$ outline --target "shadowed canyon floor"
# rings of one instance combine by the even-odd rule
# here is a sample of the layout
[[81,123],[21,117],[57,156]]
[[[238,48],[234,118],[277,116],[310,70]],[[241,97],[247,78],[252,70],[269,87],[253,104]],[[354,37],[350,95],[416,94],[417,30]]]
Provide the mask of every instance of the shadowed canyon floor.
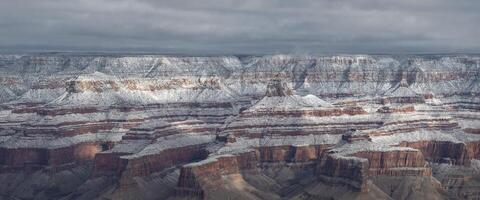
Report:
[[257,199],[480,199],[480,56],[470,55],[389,56],[381,55],[299,56],[290,55],[202,57],[147,55],[28,54],[24,55],[0,55],[0,183],[0,199],[11,199]]

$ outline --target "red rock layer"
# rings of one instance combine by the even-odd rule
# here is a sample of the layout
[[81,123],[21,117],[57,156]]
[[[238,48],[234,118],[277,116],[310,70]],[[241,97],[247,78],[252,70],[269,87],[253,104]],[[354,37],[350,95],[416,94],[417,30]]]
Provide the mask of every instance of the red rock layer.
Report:
[[315,146],[295,147],[289,146],[263,147],[247,152],[234,155],[227,155],[218,157],[213,160],[187,165],[182,167],[177,190],[179,195],[192,195],[206,199],[208,195],[206,188],[220,183],[222,175],[227,175],[250,171],[255,172],[261,164],[289,162],[294,163],[309,163],[313,161],[316,163],[316,174],[319,179],[328,184],[336,184],[347,185],[359,191],[367,191],[366,185],[370,176],[386,175],[389,176],[431,176],[431,169],[426,167],[425,159],[420,151],[357,152],[349,157],[334,156],[327,153],[328,145]]
[[137,176],[147,176],[152,173],[161,171],[179,164],[182,164],[205,158],[208,155],[205,149],[205,145],[193,145],[171,149],[167,149],[155,154],[129,158],[121,158],[126,154],[114,153],[100,153],[95,159],[93,176],[99,176],[108,174],[121,175],[127,175],[132,177]]
[[431,176],[431,169],[426,167],[427,164],[423,155],[420,151],[397,151],[375,152],[369,151],[367,152],[359,152],[354,154],[354,156],[368,159],[369,175],[372,176],[384,175],[393,176]]
[[367,113],[360,107],[347,107],[345,108],[328,108],[312,110],[277,110],[279,111],[271,110],[255,110],[255,112],[245,112],[241,114],[241,117],[256,117],[277,116],[296,117],[313,116],[317,117],[332,116],[338,116],[346,114],[349,115],[357,115]]
[[128,159],[126,168],[126,172],[131,176],[146,176],[152,173],[161,171],[164,169],[180,164],[182,164],[205,158],[207,154],[206,150],[204,149],[204,145],[196,145],[192,146],[189,146],[172,149],[168,149],[156,154],[149,155],[136,158]]
[[14,148],[10,149],[4,148],[0,149],[0,163],[2,166],[2,171],[12,171],[47,167],[52,170],[58,169],[66,165],[84,162],[94,159],[95,155],[101,151],[102,151],[102,146],[109,144],[102,144],[98,142],[88,142],[84,143],[80,143],[76,145],[65,147],[52,149],[24,148]]
[[211,187],[220,182],[222,175],[234,174],[238,173],[242,170],[255,170],[258,163],[256,151],[250,151],[233,156],[221,157],[218,158],[214,161],[202,164],[194,165],[188,165],[181,168],[177,191],[177,195],[182,196],[195,196],[204,199],[208,199],[207,187]]
[[361,160],[354,158],[349,158],[335,157],[330,155],[326,155],[321,161],[316,170],[317,177],[325,183],[334,185],[336,184],[347,185],[356,190],[360,191],[364,191],[366,182],[368,178],[368,162],[365,160]]
[[[366,191],[368,187],[365,187],[371,176],[385,175],[390,176],[431,176],[431,169],[426,167],[426,163],[421,153],[417,151],[393,151],[379,152],[367,151],[365,152],[359,152],[354,154],[349,157],[334,156],[328,155],[323,158],[317,168],[317,176],[326,183],[333,184],[347,185],[359,191]],[[366,158],[366,160],[362,160],[357,158]]]
[[480,155],[480,142],[457,143],[446,141],[419,141],[415,142],[402,142],[399,146],[411,147],[420,150],[426,158],[433,162],[446,162],[457,165],[470,165],[470,160],[478,158]]
[[[22,124],[21,130],[24,137],[32,137],[32,139],[40,135],[52,135],[60,138],[80,135],[90,133],[96,133],[105,131],[109,131],[116,128],[120,128],[129,129],[145,121],[172,116],[151,116],[146,118],[124,119],[105,119],[93,121],[70,121],[60,122],[56,124],[51,123],[43,124]],[[32,148],[16,149],[0,148],[1,160],[9,160],[7,161],[0,161],[0,165],[4,165],[4,168],[13,169],[22,169],[17,165],[24,165],[25,162],[30,166],[56,167],[57,163],[74,163],[79,161],[86,160],[81,156],[77,157],[73,156],[67,156],[56,158],[56,160],[51,162],[46,160],[55,157],[55,155],[49,156],[53,151],[64,151],[64,155],[71,155],[70,150],[80,148],[83,144],[69,147],[61,148],[62,150],[40,149],[30,149]],[[88,113],[102,113],[107,112],[105,108],[88,107],[76,108],[74,107],[66,109],[62,108],[37,107],[30,110],[17,110],[17,112],[30,112],[35,113],[41,117],[46,116],[54,116],[59,117],[62,115],[73,113],[81,114]],[[173,108],[169,106],[186,108],[182,106],[188,106],[196,108],[216,108],[220,109],[233,107],[230,103],[219,102],[221,103],[183,103],[161,104],[138,106],[127,106],[110,109],[118,109],[124,112],[149,109],[155,109],[164,107]],[[223,114],[217,115],[213,113],[195,114],[188,115],[203,119],[208,122],[212,121],[216,122],[221,121],[230,114]],[[214,132],[215,127],[205,127],[195,128],[185,128],[184,130],[191,132]],[[19,157],[16,152],[20,152],[20,155],[27,154],[19,158],[14,157]],[[94,156],[90,155],[87,160],[93,160]],[[172,117],[177,117],[182,114],[179,114]],[[195,124],[183,124],[182,125],[193,125]],[[176,115],[172,111],[171,115]],[[166,134],[164,131],[160,134]],[[172,132],[173,135],[178,132]],[[101,152],[101,150],[95,152]]]
[[182,167],[178,184],[178,196],[191,195],[207,199],[208,194],[205,192],[205,188],[213,185],[220,180],[222,175],[226,175],[238,173],[242,171],[254,171],[258,169],[259,164],[264,163],[280,163],[285,162],[298,163],[314,161],[320,159],[326,152],[329,145],[317,145],[315,146],[300,146],[302,147],[290,146],[263,147],[256,149],[252,149],[251,151],[234,155],[219,157],[209,162],[193,164]]
[[119,176],[120,175],[122,171],[124,171],[127,164],[127,160],[123,159],[120,159],[121,156],[126,155],[125,153],[99,153],[95,156],[94,163],[94,167],[92,173],[92,177],[97,177],[105,175],[115,175]]
[[284,146],[262,147],[258,148],[257,150],[260,162],[304,162],[316,160],[322,157],[326,152],[328,145],[317,145],[315,146]]

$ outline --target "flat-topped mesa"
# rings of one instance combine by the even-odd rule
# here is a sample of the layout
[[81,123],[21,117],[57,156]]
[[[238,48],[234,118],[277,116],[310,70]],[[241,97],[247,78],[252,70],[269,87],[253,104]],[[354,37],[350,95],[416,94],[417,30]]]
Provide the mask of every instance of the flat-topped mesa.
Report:
[[367,140],[356,140],[358,141],[347,142],[343,144],[339,144],[328,151],[328,154],[323,157],[322,161],[318,164],[316,173],[320,180],[326,183],[333,184],[347,185],[356,190],[363,191],[368,191],[367,184],[373,176],[431,176],[432,173],[430,168],[426,167],[426,163],[425,159],[420,151],[412,148],[398,147],[394,147],[386,145],[374,143]]
[[[95,163],[92,175],[95,177],[106,175],[124,176],[123,178],[128,179],[139,176],[144,177],[156,172],[160,172],[165,169],[173,167],[177,165],[191,162],[200,159],[204,159],[208,154],[205,148],[207,144],[214,141],[214,137],[207,135],[200,136],[190,135],[179,135],[173,138],[160,138],[155,142],[150,144],[146,141],[131,142],[125,142],[118,144],[119,148],[114,148],[106,152],[102,152],[95,157]],[[126,148],[133,148],[131,149],[124,149]]]
[[288,136],[257,138],[253,139],[239,138],[234,142],[229,143],[222,147],[213,151],[207,159],[182,166],[178,183],[177,194],[183,196],[196,196],[204,199],[208,199],[208,197],[215,187],[222,184],[222,177],[225,177],[237,174],[249,173],[254,175],[261,173],[262,169],[271,167],[280,167],[288,165],[290,170],[301,170],[305,168],[312,167],[326,152],[331,145],[339,140],[334,136],[311,136]]
[[94,176],[111,175],[109,174],[129,176],[130,178],[136,176],[145,176],[182,163],[187,163],[197,159],[206,157],[205,145],[215,140],[214,132],[216,131],[216,126],[196,120],[190,120],[168,123],[164,121],[156,119],[147,122],[133,128],[123,136],[122,141],[111,150],[98,154],[95,159]]
[[[183,166],[181,172],[178,184],[177,193],[181,195],[197,196],[205,199],[216,185],[222,185],[222,178],[234,174],[240,174],[249,173],[258,174],[260,168],[267,168],[271,165],[277,167],[285,166],[290,163],[289,167],[291,171],[297,166],[313,167],[318,180],[329,185],[345,185],[354,190],[365,192],[369,190],[367,184],[372,176],[431,176],[430,168],[425,168],[425,162],[421,152],[411,148],[399,147],[378,146],[367,140],[358,140],[337,149],[338,152],[331,152],[332,145],[327,144],[335,141],[326,141],[324,145],[309,143],[327,136],[314,136],[316,140],[304,140],[304,145],[297,145],[295,140],[290,140],[286,137],[278,137],[278,142],[260,142],[258,148],[254,145],[249,148],[246,144],[253,144],[249,142],[258,139],[242,139],[227,145],[205,160]],[[280,141],[291,145],[281,145]],[[237,144],[244,142],[245,144]]]

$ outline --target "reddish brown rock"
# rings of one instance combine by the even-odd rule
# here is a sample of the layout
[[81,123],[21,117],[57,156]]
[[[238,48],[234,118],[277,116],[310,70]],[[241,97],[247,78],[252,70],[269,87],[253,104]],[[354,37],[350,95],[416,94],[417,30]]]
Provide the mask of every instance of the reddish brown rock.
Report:
[[94,142],[86,142],[66,147],[50,149],[44,148],[0,148],[0,164],[2,165],[4,171],[21,170],[28,168],[43,168],[47,167],[51,170],[59,169],[68,165],[80,163],[93,160],[96,154],[102,151],[102,143]]
[[168,149],[156,154],[148,155],[139,157],[131,158],[119,158],[122,160],[127,160],[121,163],[127,163],[125,170],[129,172],[121,172],[123,173],[127,173],[132,176],[146,176],[152,173],[161,171],[167,168],[180,164],[191,162],[195,160],[201,159],[206,157],[207,153],[205,150],[203,145],[197,145],[193,146],[189,146],[172,149]]
[[182,167],[178,183],[177,194],[181,196],[195,196],[204,199],[208,199],[208,194],[205,188],[214,186],[221,179],[222,175],[234,174],[238,173],[242,170],[255,170],[258,163],[256,151],[251,151],[232,156],[222,156],[210,161],[201,161],[206,163],[192,164]]
[[317,117],[334,116],[338,116],[346,114],[349,115],[357,115],[364,114],[367,112],[360,107],[350,106],[352,107],[340,108],[323,108],[306,110],[284,110],[278,111],[270,110],[250,112],[245,112],[240,115],[243,117],[255,117],[274,116],[297,117],[308,116]]
[[263,147],[259,147],[257,151],[259,155],[258,159],[261,162],[304,162],[316,160],[320,158],[325,154],[327,149],[329,145],[314,145],[310,146],[278,146],[268,147],[270,146]]
[[416,142],[402,142],[399,146],[403,146],[419,149],[423,154],[426,158],[433,162],[448,162],[452,164],[459,165],[469,165],[471,159],[477,159],[480,154],[479,150],[480,143],[478,142],[458,143],[446,141],[420,141]]
[[391,176],[431,176],[431,169],[427,168],[427,164],[423,155],[420,151],[396,151],[376,152],[369,151],[365,152],[359,152],[354,154],[354,156],[368,159],[369,167],[369,175],[372,176],[384,175]]
[[127,164],[127,160],[121,159],[120,160],[120,156],[127,155],[123,153],[98,153],[95,157],[94,162],[94,166],[91,177],[97,177],[107,175],[111,175],[120,176],[122,171],[124,171]]
[[334,185],[338,184],[342,185],[346,185],[356,190],[361,191],[365,191],[368,178],[368,161],[355,158],[333,157],[335,156],[328,155],[323,158],[317,168],[316,173],[320,180],[321,180],[325,183]]

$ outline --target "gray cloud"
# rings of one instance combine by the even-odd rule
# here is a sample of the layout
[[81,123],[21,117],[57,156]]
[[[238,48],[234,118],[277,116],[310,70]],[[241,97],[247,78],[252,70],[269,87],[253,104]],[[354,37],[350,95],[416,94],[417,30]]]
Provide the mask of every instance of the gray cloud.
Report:
[[406,53],[463,52],[478,53],[480,49],[480,1],[476,0],[304,0],[291,1],[287,0],[106,0],[79,0],[75,1],[53,0],[0,0],[0,47],[4,50],[70,50],[93,51],[153,51],[165,53],[192,53],[196,54],[225,53],[288,53],[294,51],[321,53]]

